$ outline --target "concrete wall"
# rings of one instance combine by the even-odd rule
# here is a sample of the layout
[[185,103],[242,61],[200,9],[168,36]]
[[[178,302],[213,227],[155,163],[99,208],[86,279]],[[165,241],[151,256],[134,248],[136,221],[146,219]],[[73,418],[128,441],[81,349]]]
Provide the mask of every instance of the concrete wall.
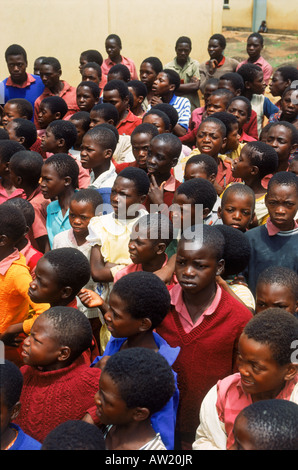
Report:
[[223,9],[223,16],[222,23],[223,27],[227,27],[231,29],[242,29],[251,30],[253,13],[253,0],[229,0],[229,9]]
[[222,0],[195,0],[153,0],[147,1],[139,0],[27,0],[9,0],[1,10],[0,23],[2,51],[0,55],[0,80],[4,79],[8,74],[4,54],[6,48],[11,44],[16,43],[21,45],[26,49],[28,56],[28,71],[32,72],[34,59],[41,55],[58,57],[62,66],[62,77],[75,87],[81,79],[78,69],[80,52],[87,49],[98,49],[106,59],[104,44],[106,36],[111,33],[117,33],[122,39],[122,54],[135,60],[137,71],[142,60],[149,56],[158,56],[165,64],[175,56],[174,46],[177,38],[182,35],[190,36],[193,43],[192,57],[200,61],[208,59],[207,45],[210,35],[222,31]]

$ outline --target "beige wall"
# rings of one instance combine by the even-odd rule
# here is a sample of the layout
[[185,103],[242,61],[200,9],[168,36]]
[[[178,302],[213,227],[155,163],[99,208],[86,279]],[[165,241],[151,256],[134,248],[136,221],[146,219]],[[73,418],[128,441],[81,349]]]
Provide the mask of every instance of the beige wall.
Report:
[[0,58],[0,79],[7,77],[7,69],[4,57],[5,49],[11,44],[16,43],[21,45],[26,49],[28,56],[28,71],[32,73],[34,59],[40,55],[55,56],[60,60],[64,79],[76,86],[80,79],[78,68],[80,52],[87,49],[98,49],[106,59],[104,44],[106,36],[111,33],[116,33],[122,38],[122,54],[133,59],[138,69],[143,59],[149,56],[157,56],[165,63],[173,59],[175,40],[182,35],[190,36],[193,43],[192,57],[200,61],[207,60],[207,43],[211,34],[221,32],[222,28],[222,0],[155,0],[44,0],[9,0],[1,10],[0,23],[2,51]]
[[230,9],[223,9],[223,16],[222,23],[223,27],[236,28],[234,29],[241,28],[251,29],[252,24],[253,12],[253,0],[230,0],[229,3]]

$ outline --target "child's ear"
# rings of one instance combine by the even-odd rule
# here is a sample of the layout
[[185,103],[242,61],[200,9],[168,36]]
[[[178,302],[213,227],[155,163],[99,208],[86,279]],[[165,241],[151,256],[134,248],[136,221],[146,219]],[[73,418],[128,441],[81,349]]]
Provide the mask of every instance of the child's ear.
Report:
[[144,204],[145,200],[146,202],[147,195],[145,194],[143,195],[141,195],[140,198],[140,203],[143,204]]
[[210,178],[208,178],[211,183],[214,184],[216,177],[215,173],[212,174],[208,177]]
[[61,112],[57,112],[53,115],[55,116],[54,120],[61,120],[62,119],[61,114]]
[[287,370],[284,378],[286,381],[290,381],[290,380],[294,379],[295,375],[297,374],[298,368],[298,364],[292,363],[290,363],[287,368]]
[[227,142],[227,137],[225,137],[223,138],[222,149],[225,149]]
[[5,246],[8,242],[8,237],[6,235],[2,234],[1,236],[0,234],[0,246]]
[[59,147],[65,147],[65,140],[64,138],[60,138],[59,140],[58,138],[57,145]]
[[150,412],[148,408],[142,407],[136,407],[134,410],[133,415],[133,417],[132,415],[134,421],[144,421],[149,418],[150,414]]
[[104,152],[104,158],[111,158],[113,156],[113,152],[112,149],[105,149]]
[[256,176],[258,173],[259,175],[259,168],[256,166],[254,165],[252,166],[251,175]]
[[172,161],[172,165],[171,166],[172,168],[176,166],[178,162],[179,158],[178,156],[178,158],[174,158]]
[[219,206],[217,212],[218,218],[221,219],[222,208]]
[[203,209],[203,219],[205,219],[208,215],[210,213],[210,209],[207,207]]
[[141,320],[140,332],[141,331],[147,331],[151,329],[152,327],[152,321],[147,317],[146,317]]
[[67,346],[61,346],[59,355],[57,359],[59,360],[57,361],[65,361],[69,359],[71,353],[71,349]]
[[21,402],[19,401],[13,406],[11,414],[11,421],[14,421],[17,417],[19,414],[21,407]]
[[173,92],[175,92],[175,88],[176,88],[175,84],[170,84],[169,86],[169,90]]
[[224,259],[222,259],[218,262],[217,267],[216,275],[218,276],[221,276],[223,274],[225,266],[225,262]]
[[64,179],[65,183],[65,186],[70,186],[72,182],[72,180],[70,176],[66,176]]
[[64,286],[61,290],[61,298],[63,299],[67,299],[73,294],[73,290],[72,287],[68,286]]
[[159,242],[155,247],[156,251],[156,255],[157,254],[159,255],[164,253],[166,249],[167,248],[166,243],[162,242]]

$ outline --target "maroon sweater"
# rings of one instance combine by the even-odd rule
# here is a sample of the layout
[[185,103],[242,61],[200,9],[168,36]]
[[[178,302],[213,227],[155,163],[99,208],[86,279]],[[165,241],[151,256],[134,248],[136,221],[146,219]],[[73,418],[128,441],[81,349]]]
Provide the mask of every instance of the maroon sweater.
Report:
[[199,413],[202,400],[211,387],[219,380],[235,372],[235,362],[239,337],[244,327],[252,317],[251,312],[238,301],[222,289],[221,299],[219,305],[214,313],[205,317],[202,322],[189,333],[185,332],[180,321],[179,316],[173,305],[161,325],[157,328],[157,332],[173,347],[180,346],[181,350],[173,366],[178,376],[178,386],[180,393],[180,400],[177,419],[177,428],[182,442],[189,443],[189,449],[195,438],[195,432],[199,424]]
[[69,420],[81,420],[89,408],[94,407],[94,396],[99,388],[99,379],[101,371],[99,368],[92,368],[80,358],[68,367],[55,371],[42,372],[30,366],[24,366],[20,369],[23,374],[24,382],[20,400],[21,402],[21,408],[20,413],[15,421],[23,430],[24,432],[42,443],[49,432],[63,422]]

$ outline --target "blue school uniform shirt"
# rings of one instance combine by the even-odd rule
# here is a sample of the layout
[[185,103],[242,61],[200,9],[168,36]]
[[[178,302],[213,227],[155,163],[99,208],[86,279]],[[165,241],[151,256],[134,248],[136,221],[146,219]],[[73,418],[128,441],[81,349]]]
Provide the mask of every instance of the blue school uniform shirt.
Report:
[[[22,98],[28,100],[31,104],[34,109],[34,103],[37,98],[43,93],[45,87],[40,77],[40,76],[32,74],[26,74],[31,76],[35,80],[28,86],[22,88],[13,86],[7,86],[6,83],[9,77],[3,80],[4,92],[4,101],[5,103],[11,99],[18,98]],[[33,117],[32,120],[33,122]]]
[[15,429],[18,433],[17,439],[16,440],[12,446],[7,450],[40,450],[41,448],[41,443],[40,443],[36,440],[30,436],[24,433],[24,431],[17,425],[12,423],[11,422],[10,427]]
[[178,124],[185,128],[187,130],[188,130],[190,117],[191,117],[191,107],[190,102],[188,98],[181,97],[174,94],[170,102],[168,103],[171,105],[177,110],[179,118],[178,119]]
[[[175,391],[172,397],[162,409],[151,416],[151,423],[153,428],[156,433],[160,433],[163,442],[167,450],[174,450],[174,445],[175,435],[176,419],[179,400],[179,392],[177,384],[177,374],[173,371],[175,382]],[[158,348],[159,352],[167,361],[170,366],[174,363],[180,351],[180,347],[171,347],[160,335],[155,332],[153,332],[154,339]],[[98,356],[92,363],[91,367],[99,361],[104,356],[111,356],[120,350],[122,345],[126,340],[128,338],[114,338],[112,335],[105,349],[103,356]]]
[[47,207],[47,212],[46,227],[49,241],[51,249],[52,249],[53,242],[54,236],[63,231],[71,229],[71,226],[69,220],[69,208],[66,212],[64,216],[63,216],[61,208],[58,199],[50,203]]

